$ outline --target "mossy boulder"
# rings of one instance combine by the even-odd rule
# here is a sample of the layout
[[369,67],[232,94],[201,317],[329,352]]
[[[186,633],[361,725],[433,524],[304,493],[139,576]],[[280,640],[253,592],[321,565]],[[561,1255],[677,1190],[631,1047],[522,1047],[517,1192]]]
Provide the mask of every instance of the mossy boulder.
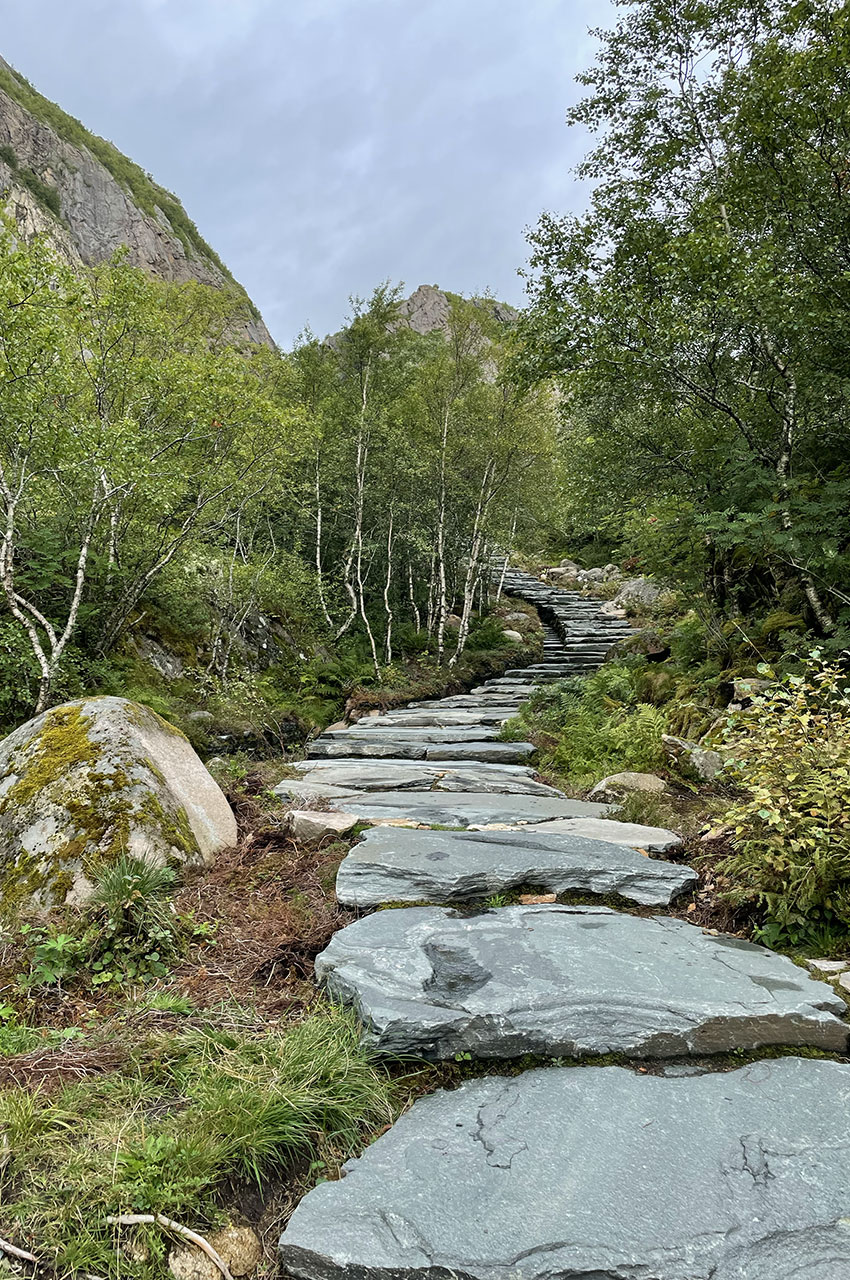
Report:
[[118,697],[95,697],[64,704],[30,720],[0,742],[0,908],[6,911],[24,905],[43,907],[83,901],[90,890],[94,872],[123,853],[161,864],[175,861],[191,866],[210,865],[218,853],[236,843],[236,822],[225,797],[183,734],[148,708]]

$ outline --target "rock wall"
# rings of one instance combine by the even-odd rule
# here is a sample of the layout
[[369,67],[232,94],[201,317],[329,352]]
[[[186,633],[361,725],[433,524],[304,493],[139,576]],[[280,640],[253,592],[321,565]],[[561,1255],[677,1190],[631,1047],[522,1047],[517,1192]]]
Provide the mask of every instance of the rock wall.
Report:
[[[105,261],[122,245],[128,249],[130,263],[165,281],[180,282],[193,280],[216,287],[236,287],[211,253],[190,244],[158,206],[153,215],[138,206],[131,193],[86,146],[73,143],[17,100],[18,87],[25,101],[37,95],[1,57],[0,62],[0,119],[0,188],[23,236],[28,238],[38,233],[46,234],[71,262],[92,265]],[[261,317],[250,306],[247,296],[243,338],[272,346],[272,340]],[[84,132],[77,121],[64,117],[75,136]],[[53,107],[58,122],[64,115]],[[56,202],[57,210],[51,209],[49,201]],[[38,183],[47,190],[40,193]]]

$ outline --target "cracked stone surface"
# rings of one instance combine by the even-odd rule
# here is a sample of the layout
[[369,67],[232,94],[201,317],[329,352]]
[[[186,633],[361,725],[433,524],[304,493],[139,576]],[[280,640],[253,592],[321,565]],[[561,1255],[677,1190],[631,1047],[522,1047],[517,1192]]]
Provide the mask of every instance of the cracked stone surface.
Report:
[[324,735],[310,744],[307,754],[311,758],[353,758],[358,756],[433,760],[464,760],[495,763],[522,763],[535,753],[535,747],[529,743],[489,741],[467,741],[431,742],[419,740],[406,740],[398,737],[386,738],[364,733],[353,739],[347,738],[337,739]]
[[494,741],[498,739],[500,730],[492,725],[451,726],[447,728],[435,727],[400,727],[388,729],[382,726],[374,726],[374,721],[366,719],[355,727],[336,730],[326,730],[321,738],[337,742],[359,742],[367,738],[372,740],[428,743],[441,743]]
[[584,836],[588,838],[623,844],[650,852],[667,852],[683,845],[683,840],[679,835],[666,829],[622,822],[612,819],[600,818],[576,817],[553,820],[546,829],[551,832]]
[[367,908],[390,902],[421,902],[452,903],[484,898],[525,885],[546,893],[572,891],[603,895],[616,893],[640,904],[662,906],[697,883],[697,875],[689,868],[645,857],[626,845],[549,832],[548,824],[518,832],[437,832],[385,827],[372,829],[350,851],[338,869],[336,896],[345,905]]
[[607,806],[582,801],[535,795],[504,795],[481,792],[455,792],[440,794],[419,791],[400,793],[388,792],[370,792],[346,802],[347,811],[357,814],[359,820],[369,822],[398,821],[455,827],[489,824],[539,823],[559,818],[588,817],[601,818],[609,811]]
[[468,1052],[477,1057],[516,1057],[529,1053],[558,1057],[614,1053],[657,1058],[683,1054],[709,1054],[774,1044],[805,1045],[844,1053],[848,1047],[847,1005],[827,983],[819,982],[786,958],[740,939],[711,935],[681,920],[660,916],[641,918],[601,907],[510,906],[470,915],[431,906],[379,911],[340,930],[316,960],[316,974],[331,996],[354,1006],[362,1022],[364,1042],[387,1054],[412,1054],[436,1060]]
[[425,762],[388,759],[373,761],[359,760],[315,760],[295,762],[294,767],[304,774],[304,784],[297,779],[289,779],[274,789],[276,794],[289,795],[287,788],[295,789],[306,784],[323,787],[328,786],[345,795],[367,791],[397,791],[419,790],[479,792],[510,794],[528,794],[561,798],[563,793],[533,779],[534,770],[530,766],[510,765],[491,765],[479,763]]
[[850,1273],[850,1065],[788,1058],[757,1063],[732,1072],[670,1078],[636,1074],[619,1067],[533,1070],[513,1079],[489,1076],[422,1099],[346,1170],[344,1180],[320,1184],[298,1206],[280,1242],[281,1263],[300,1280],[532,1280],[841,1280]]

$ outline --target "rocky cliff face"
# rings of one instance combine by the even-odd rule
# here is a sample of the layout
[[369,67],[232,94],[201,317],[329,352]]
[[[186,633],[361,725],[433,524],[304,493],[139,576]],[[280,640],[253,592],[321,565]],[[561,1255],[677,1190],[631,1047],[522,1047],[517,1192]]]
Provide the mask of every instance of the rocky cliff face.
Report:
[[[398,311],[401,322],[418,334],[424,335],[437,330],[447,331],[451,307],[451,296],[433,285],[420,285],[411,296],[399,304]],[[519,313],[509,305],[489,298],[474,298],[473,302],[501,323],[507,325],[514,323]]]
[[273,344],[261,316],[199,233],[178,201],[108,142],[90,134],[81,124],[39,94],[0,57],[0,190],[23,235],[46,234],[70,261],[92,265],[108,259],[120,246],[127,246],[130,263],[159,278],[175,282],[195,280],[207,285],[229,288],[246,298],[242,334],[248,341]]

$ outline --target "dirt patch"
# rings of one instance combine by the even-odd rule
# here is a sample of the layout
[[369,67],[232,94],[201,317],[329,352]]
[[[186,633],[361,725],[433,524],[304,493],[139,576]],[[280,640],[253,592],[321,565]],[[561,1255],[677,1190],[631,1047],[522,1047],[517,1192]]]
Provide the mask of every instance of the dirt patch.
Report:
[[335,874],[349,844],[334,838],[312,848],[297,844],[284,830],[285,810],[271,818],[251,791],[251,777],[242,791],[229,796],[240,826],[240,841],[236,849],[219,857],[213,868],[190,877],[176,899],[176,908],[214,931],[210,942],[203,942],[174,973],[174,979],[200,1008],[231,998],[247,1001],[266,1017],[295,1015],[313,1000],[313,960],[334,934],[355,918],[339,906],[334,895]]
[[121,1045],[67,1045],[39,1048],[29,1052],[0,1059],[0,1088],[26,1087],[48,1095],[65,1085],[95,1075],[107,1074],[120,1068],[127,1061],[128,1051]]

